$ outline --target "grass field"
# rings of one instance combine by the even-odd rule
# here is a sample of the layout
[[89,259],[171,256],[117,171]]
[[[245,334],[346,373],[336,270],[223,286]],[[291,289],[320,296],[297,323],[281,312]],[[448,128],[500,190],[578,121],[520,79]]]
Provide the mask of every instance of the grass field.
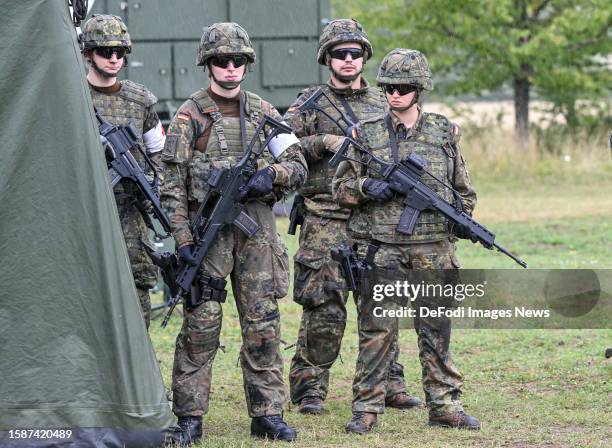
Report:
[[[383,415],[377,429],[367,436],[346,435],[343,429],[351,414],[351,386],[357,351],[357,340],[354,305],[349,303],[349,320],[340,359],[331,370],[331,384],[324,417],[302,416],[289,404],[285,413],[286,420],[300,431],[296,447],[515,447],[612,447],[612,359],[604,359],[605,348],[612,347],[612,330],[454,330],[452,347],[455,360],[465,377],[464,402],[467,411],[481,420],[483,428],[480,433],[428,428],[426,410],[404,412],[389,410]],[[612,175],[604,160],[590,177],[573,172],[550,176],[544,168],[542,175],[523,183],[518,175],[474,177],[480,200],[476,218],[496,233],[498,242],[525,259],[532,268],[588,268],[607,269],[612,267]],[[224,307],[224,325],[220,341],[225,351],[219,351],[215,363],[210,412],[204,419],[205,435],[202,447],[232,447],[265,446],[274,443],[251,439],[238,359],[241,341],[239,324],[233,301],[230,297]],[[170,385],[174,340],[180,325],[180,317],[177,312],[166,331],[159,330],[159,319],[153,322],[151,334],[166,385]],[[511,259],[468,242],[460,242],[457,253],[464,268],[517,268]],[[400,362],[404,365],[406,381],[411,392],[422,396],[416,338],[412,330],[402,330]],[[293,351],[302,310],[288,297],[281,301],[282,337],[284,341],[285,377]],[[286,236],[285,240],[292,255],[296,249],[296,238]],[[280,219],[278,233],[286,234],[287,221]]]

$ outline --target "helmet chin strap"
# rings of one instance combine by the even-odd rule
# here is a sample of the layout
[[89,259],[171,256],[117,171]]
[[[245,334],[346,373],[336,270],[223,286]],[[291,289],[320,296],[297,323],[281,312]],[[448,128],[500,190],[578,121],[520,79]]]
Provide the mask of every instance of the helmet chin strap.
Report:
[[221,81],[216,78],[213,73],[209,67],[209,72],[210,76],[215,82],[217,84],[222,88],[228,90],[232,90],[239,86],[241,83],[245,78],[245,72],[243,75],[241,79],[237,81]]
[[[117,77],[119,72],[115,73],[111,73],[104,70],[97,65],[92,55],[89,61],[94,70],[100,75],[105,78],[115,78]],[[121,71],[125,66],[125,62],[124,64],[119,71]]]
[[408,110],[416,104],[418,103],[420,97],[421,91],[422,90],[417,90],[416,93],[411,101],[408,106],[402,107],[393,107],[389,106],[391,110],[398,112],[403,112]]
[[118,76],[115,74],[113,74],[102,69],[97,65],[93,59],[91,61],[92,66],[96,72],[100,75],[105,78],[112,78]]

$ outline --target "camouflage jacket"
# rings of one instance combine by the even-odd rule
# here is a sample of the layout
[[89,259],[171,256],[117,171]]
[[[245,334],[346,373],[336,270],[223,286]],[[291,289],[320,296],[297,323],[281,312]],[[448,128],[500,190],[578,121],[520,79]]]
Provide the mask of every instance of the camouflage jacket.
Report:
[[[394,161],[389,138],[389,130],[386,123],[387,117],[391,117],[392,128],[398,143],[397,162],[412,153],[418,154],[428,162],[427,169],[434,175],[447,182],[459,193],[462,205],[467,213],[471,214],[476,204],[476,194],[471,184],[465,161],[458,145],[459,136],[458,127],[441,115],[422,112],[412,129],[408,129],[392,114],[363,122],[366,145],[373,154],[388,161]],[[387,243],[400,244],[439,241],[450,237],[448,222],[439,212],[424,210],[419,217],[413,235],[408,236],[395,231],[404,207],[404,198],[398,195],[388,202],[382,203],[371,201],[363,189],[364,181],[370,177],[377,178],[376,174],[368,171],[364,165],[351,161],[345,161],[340,164],[333,180],[334,199],[344,206],[354,208],[351,219],[365,215],[370,223],[370,238]],[[451,204],[454,196],[449,190],[425,174],[422,181]],[[354,149],[350,149],[352,159],[361,157]]]
[[[229,168],[237,162],[243,153],[243,148],[239,136],[239,118],[223,117],[206,91],[202,89],[180,106],[168,128],[166,142],[162,155],[163,180],[161,190],[162,203],[170,219],[176,242],[178,247],[193,243],[193,237],[189,228],[189,214],[195,210],[208,188],[207,180],[212,168]],[[271,166],[276,174],[274,182],[275,188],[274,194],[260,199],[272,203],[286,193],[303,184],[308,174],[307,165],[302,155],[298,144],[294,144],[285,150],[278,161],[274,161],[266,149],[264,158],[260,160],[259,170],[267,165]],[[273,106],[252,93],[242,91],[245,98],[245,112],[246,130],[250,139],[262,113],[281,120],[280,114]],[[208,142],[204,137],[211,126],[215,130],[209,134]]]
[[[357,118],[361,121],[380,115],[384,112],[386,102],[380,90],[369,86],[366,80],[362,78],[362,88],[355,90],[351,88],[339,89],[333,86],[329,80],[326,85],[312,87],[301,92],[298,97],[285,114],[284,118],[300,139],[303,153],[309,167],[309,176],[305,184],[298,190],[301,195],[305,197],[305,204],[308,211],[318,216],[345,220],[349,218],[350,210],[340,206],[333,200],[331,184],[335,170],[328,166],[332,154],[325,149],[323,139],[326,134],[343,135],[342,130],[320,111],[308,111],[300,113],[297,108],[310,97],[312,93],[321,87],[338,108],[351,117],[342,105],[341,98],[346,99]],[[337,120],[338,112],[323,98],[319,100],[318,106]]]

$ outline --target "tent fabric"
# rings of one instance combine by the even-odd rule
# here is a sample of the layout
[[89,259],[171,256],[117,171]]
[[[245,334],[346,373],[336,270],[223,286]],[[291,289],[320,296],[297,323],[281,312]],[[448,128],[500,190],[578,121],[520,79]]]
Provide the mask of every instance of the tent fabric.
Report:
[[[109,183],[82,61],[66,0],[0,0],[3,15],[0,35],[0,267],[0,446],[51,446],[142,447],[160,445],[164,430],[175,422],[165,395],[160,370],[143,321],[131,274],[114,199]],[[16,440],[13,429],[71,428],[74,434],[71,444],[34,439]]]

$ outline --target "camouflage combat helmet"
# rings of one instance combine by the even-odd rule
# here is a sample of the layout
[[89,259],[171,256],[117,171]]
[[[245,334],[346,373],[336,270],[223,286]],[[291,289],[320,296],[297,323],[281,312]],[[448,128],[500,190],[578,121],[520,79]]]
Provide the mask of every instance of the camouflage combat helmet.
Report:
[[83,50],[89,50],[101,47],[122,47],[126,48],[128,53],[131,52],[131,40],[126,26],[120,17],[113,15],[100,15],[94,14],[85,24],[80,38]]
[[364,31],[360,23],[353,19],[337,19],[329,22],[322,31],[319,41],[319,45],[317,59],[320,65],[326,65],[327,61],[327,51],[337,44],[351,42],[357,42],[363,45],[365,51],[364,62],[373,56],[373,49],[368,37]]
[[254,63],[256,58],[256,54],[246,30],[236,23],[228,22],[226,23],[216,23],[211,25],[205,29],[201,39],[198,51],[197,62],[197,66],[205,66],[208,60],[216,55],[231,54],[241,54],[246,56],[250,64]]
[[379,84],[406,84],[418,86],[421,89],[429,91],[433,90],[433,82],[431,73],[428,62],[424,55],[420,52],[416,50],[396,48],[388,53],[381,62],[376,79]]

